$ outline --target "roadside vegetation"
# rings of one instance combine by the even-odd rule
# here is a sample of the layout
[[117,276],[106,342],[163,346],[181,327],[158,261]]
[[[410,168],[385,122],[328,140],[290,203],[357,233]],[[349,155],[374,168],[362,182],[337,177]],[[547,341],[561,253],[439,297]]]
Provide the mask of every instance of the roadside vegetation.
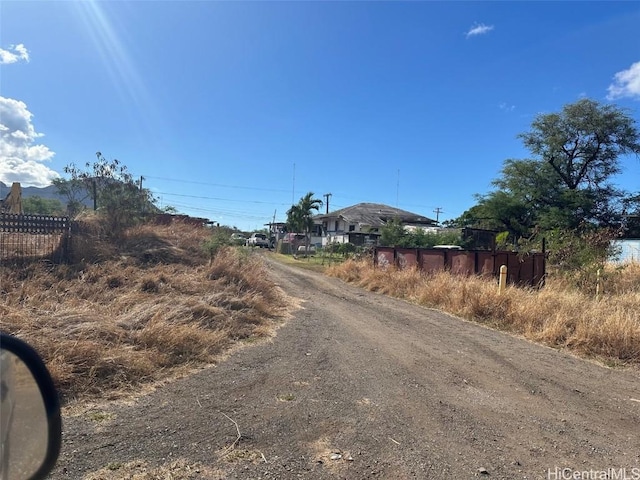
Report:
[[[233,248],[244,241],[234,229],[173,222],[163,226],[151,223],[160,212],[150,191],[117,160],[108,161],[99,151],[95,162],[80,168],[72,164],[64,169],[70,178],[56,180],[56,187],[67,201],[66,212],[78,222],[71,249],[73,256],[68,265],[56,265],[43,261],[21,266],[0,265],[0,328],[31,342],[43,356],[66,403],[114,398],[140,392],[143,386],[216,361],[236,343],[269,336],[290,307],[267,276],[263,262],[247,248]],[[362,254],[349,245],[338,245],[298,258],[276,255],[282,260],[322,271],[367,289],[435,308],[557,348],[562,348],[612,364],[640,364],[640,267],[633,264],[620,269],[606,264],[612,253],[611,240],[625,233],[640,236],[640,194],[622,191],[612,186],[612,178],[621,171],[619,156],[640,153],[640,134],[630,116],[617,107],[583,99],[557,113],[538,116],[522,139],[534,158],[507,160],[492,192],[477,197],[478,203],[448,225],[450,233],[409,232],[392,219],[382,230],[382,244],[417,247],[452,244],[468,246],[457,232],[466,227],[497,232],[496,245],[524,253],[546,247],[550,266],[545,288],[537,290],[511,287],[499,295],[495,279],[422,273],[416,270],[374,269],[371,259],[356,260]],[[304,250],[309,252],[314,213],[323,205],[310,191],[286,212],[289,231],[304,233]],[[60,211],[60,205],[36,199],[27,204],[32,211]]]
[[539,290],[514,287],[508,287],[503,294],[499,294],[496,280],[472,276],[453,275],[446,272],[427,275],[415,269],[398,270],[374,268],[371,260],[350,261],[329,268],[326,273],[369,290],[404,299],[423,306],[437,309],[553,347],[563,348],[578,354],[597,359],[609,365],[640,364],[640,264],[630,264],[624,267],[610,267],[603,273],[602,292],[597,300],[595,295],[596,283],[582,290],[576,287],[576,281],[570,276],[552,276],[545,287]]
[[96,161],[80,167],[70,163],[65,169],[70,178],[57,179],[54,184],[67,203],[66,207],[36,198],[24,204],[29,212],[38,214],[65,213],[74,219],[69,262],[59,266],[46,260],[14,264],[9,261],[0,264],[0,329],[30,342],[43,357],[66,404],[115,398],[141,393],[144,386],[216,361],[234,345],[271,335],[289,308],[284,297],[268,278],[263,263],[247,249],[233,248],[235,228],[215,226],[207,227],[196,219],[180,221],[180,216],[155,222],[162,210],[156,207],[154,197],[142,185],[143,177],[136,177],[118,160],[108,160],[98,151]]
[[101,234],[105,225],[103,216],[84,216],[83,223],[84,234],[74,236],[74,262],[70,265],[57,265],[41,262],[19,267],[2,266],[0,303],[1,329],[27,340],[42,354],[66,403],[108,399],[139,393],[144,385],[215,362],[234,344],[269,336],[281,320],[287,308],[284,298],[268,279],[262,261],[248,251],[223,245],[210,248],[216,237],[207,228],[177,223],[166,225],[140,224],[122,229],[117,238]]
[[[612,183],[614,176],[621,172],[620,156],[640,154],[640,135],[633,119],[624,109],[586,99],[564,106],[561,112],[539,115],[532,123],[531,130],[519,136],[531,154],[531,159],[507,159],[491,193],[476,196],[477,204],[445,225],[452,229],[472,228],[500,232],[495,239],[495,247],[524,253],[545,250],[548,258],[546,285],[540,289],[507,288],[503,294],[499,294],[496,279],[451,275],[445,272],[426,274],[416,270],[375,269],[372,261],[349,261],[329,269],[329,274],[371,290],[405,299],[427,307],[435,308],[554,347],[562,348],[612,364],[640,364],[640,267],[637,263],[618,268],[608,263],[615,252],[612,241],[623,236],[636,237],[640,236],[640,194],[619,190]],[[382,244],[402,246],[430,246],[433,240],[423,233],[408,233],[399,225],[390,222],[383,230]],[[462,239],[451,238],[448,243],[463,245]]]

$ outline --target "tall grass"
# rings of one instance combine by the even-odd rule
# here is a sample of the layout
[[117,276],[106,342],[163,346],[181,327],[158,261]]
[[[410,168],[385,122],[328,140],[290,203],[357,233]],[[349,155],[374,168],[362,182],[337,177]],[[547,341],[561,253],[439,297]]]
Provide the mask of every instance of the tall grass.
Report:
[[638,265],[610,269],[603,273],[603,293],[597,302],[591,288],[581,291],[572,286],[575,282],[559,277],[550,279],[546,287],[540,290],[509,287],[500,295],[495,281],[473,276],[452,275],[446,272],[426,275],[415,269],[398,270],[374,268],[369,261],[348,261],[340,265],[329,268],[327,273],[370,290],[394,296],[425,306],[435,308],[554,347],[566,348],[574,352],[615,364],[628,363],[640,364],[640,269]]
[[268,335],[283,313],[284,301],[279,292],[268,280],[263,264],[258,257],[230,248],[220,249],[211,263],[202,246],[209,234],[206,230],[186,225],[160,226],[147,225],[130,229],[117,247],[84,240],[85,260],[78,264],[57,266],[42,263],[19,269],[2,267],[0,273],[0,328],[31,342],[44,358],[65,400],[118,397],[136,391],[141,384],[151,382],[198,365],[213,362],[237,340]]

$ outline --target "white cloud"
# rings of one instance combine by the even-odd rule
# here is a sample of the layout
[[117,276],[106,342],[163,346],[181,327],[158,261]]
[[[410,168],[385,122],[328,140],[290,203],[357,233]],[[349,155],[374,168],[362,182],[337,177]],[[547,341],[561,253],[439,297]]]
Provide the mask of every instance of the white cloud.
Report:
[[7,50],[0,48],[0,64],[10,64],[15,63],[21,60],[29,62],[30,58],[29,53],[25,46],[22,43],[17,45],[11,45]]
[[482,24],[477,24],[470,28],[466,35],[467,38],[474,36],[486,34],[494,29],[494,25],[487,25],[480,23]]
[[36,132],[31,120],[32,116],[25,103],[17,100],[0,96],[0,181],[9,184],[13,182],[20,182],[25,186],[43,187],[51,184],[52,179],[59,177],[58,173],[47,167],[44,163],[50,160],[56,154],[43,144],[36,144],[36,140],[44,135]]
[[635,62],[629,69],[621,71],[615,74],[613,83],[608,88],[608,92],[607,99],[612,100],[627,97],[638,99],[640,100],[640,62]]
[[498,106],[501,110],[509,112],[513,111],[516,108],[515,105],[511,105],[505,102],[501,102]]

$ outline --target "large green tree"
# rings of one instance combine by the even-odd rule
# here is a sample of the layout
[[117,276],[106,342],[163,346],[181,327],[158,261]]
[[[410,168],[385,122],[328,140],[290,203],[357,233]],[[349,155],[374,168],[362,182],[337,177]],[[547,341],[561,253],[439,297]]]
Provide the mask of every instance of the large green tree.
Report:
[[109,235],[118,236],[124,229],[141,221],[149,214],[159,211],[154,204],[155,199],[148,189],[141,188],[125,165],[116,159],[109,161],[101,153],[96,152],[97,161],[92,164],[87,162],[84,170],[73,164],[66,166],[64,171],[71,176],[71,185],[81,183],[89,193],[94,202],[95,209],[106,219]]
[[514,240],[528,235],[534,225],[533,212],[524,200],[511,192],[498,190],[483,196],[477,196],[478,204],[463,213],[458,219],[451,222],[447,222],[446,226],[462,228],[467,227],[508,232],[509,236]]
[[65,198],[67,203],[67,214],[72,218],[85,208],[83,202],[91,197],[88,189],[87,191],[87,183],[78,178],[74,179],[57,178],[53,180],[53,185],[55,186],[57,193]]
[[566,105],[560,113],[541,114],[533,121],[531,131],[520,135],[526,147],[542,161],[551,166],[566,187],[572,190],[583,188],[601,188],[609,182],[612,176],[620,172],[619,157],[631,153],[640,154],[640,136],[633,119],[627,112],[617,106],[604,104],[588,99],[582,99],[575,103]]
[[541,114],[533,122],[530,131],[519,136],[533,155],[533,159],[510,159],[505,161],[500,177],[493,182],[496,190],[477,197],[479,202],[452,223],[458,226],[471,226],[507,231],[514,240],[553,230],[563,230],[579,234],[601,228],[614,229],[622,227],[629,213],[638,210],[637,199],[613,185],[614,176],[620,172],[620,158],[627,154],[640,154],[640,135],[634,121],[625,110],[612,105],[604,105],[589,99],[583,99],[575,103],[567,105],[559,113]]
[[309,251],[310,239],[310,235],[314,225],[313,217],[314,213],[318,211],[323,204],[322,200],[314,198],[314,192],[309,192],[301,198],[297,204],[292,206],[287,212],[287,225],[289,230],[293,232],[300,232],[305,234],[305,242],[306,250]]

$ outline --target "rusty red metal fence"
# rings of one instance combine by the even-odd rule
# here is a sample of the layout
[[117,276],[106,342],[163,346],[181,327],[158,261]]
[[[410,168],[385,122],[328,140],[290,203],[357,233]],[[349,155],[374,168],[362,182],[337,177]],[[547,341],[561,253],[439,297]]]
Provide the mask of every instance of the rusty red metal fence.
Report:
[[540,287],[544,285],[546,262],[546,257],[544,253],[534,253],[522,254],[517,252],[503,251],[473,251],[467,250],[376,247],[373,256],[375,266],[383,268],[391,266],[399,268],[416,268],[426,273],[432,273],[445,270],[454,274],[467,275],[478,275],[498,278],[501,265],[507,265],[507,283],[524,286]]
[[23,263],[28,261],[44,259],[59,263],[67,261],[69,253],[70,221],[67,217],[56,217],[40,215],[23,215],[1,213],[0,218],[0,260],[3,264],[12,263]]

